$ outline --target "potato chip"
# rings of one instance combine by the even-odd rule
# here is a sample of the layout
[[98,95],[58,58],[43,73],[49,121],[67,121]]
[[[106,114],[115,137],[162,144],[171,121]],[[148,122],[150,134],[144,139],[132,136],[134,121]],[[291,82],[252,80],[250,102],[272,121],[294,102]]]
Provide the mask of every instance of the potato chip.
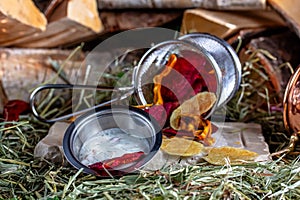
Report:
[[202,144],[198,142],[194,141],[179,137],[175,137],[171,138],[163,138],[161,149],[165,152],[171,155],[182,156],[191,156],[199,154],[203,151],[203,144]]
[[170,119],[170,126],[174,129],[179,131],[181,118],[183,116],[197,116],[199,117],[204,113],[210,110],[216,101],[216,96],[214,93],[208,92],[201,92],[196,95],[188,100],[187,100],[181,104],[178,108],[173,111],[171,116]]
[[244,149],[226,146],[224,146],[225,147],[212,148],[208,151],[208,155],[202,158],[204,159],[208,162],[215,165],[224,165],[226,164],[226,160],[227,158],[231,165],[243,164],[245,160],[246,161],[252,161],[259,155],[255,152]]

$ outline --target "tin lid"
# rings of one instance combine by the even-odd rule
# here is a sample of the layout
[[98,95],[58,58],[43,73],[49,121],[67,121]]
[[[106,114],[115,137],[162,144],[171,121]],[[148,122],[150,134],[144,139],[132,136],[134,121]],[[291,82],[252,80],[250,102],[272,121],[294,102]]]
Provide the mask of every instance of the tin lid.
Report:
[[297,69],[295,72],[290,78],[287,86],[285,91],[283,103],[283,115],[284,125],[287,130],[292,133],[293,132],[299,132],[300,130],[300,67],[299,65]]

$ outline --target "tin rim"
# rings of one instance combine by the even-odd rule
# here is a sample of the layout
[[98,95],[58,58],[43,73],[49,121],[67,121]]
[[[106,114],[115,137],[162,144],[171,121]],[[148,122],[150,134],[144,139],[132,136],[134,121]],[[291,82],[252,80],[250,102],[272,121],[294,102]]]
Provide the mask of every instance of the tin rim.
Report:
[[[139,62],[133,75],[133,80],[134,80],[133,84],[135,89],[136,89],[135,94],[137,100],[139,104],[144,105],[148,104],[147,100],[146,100],[142,90],[142,84],[138,78],[144,71],[145,70],[143,65],[144,65],[145,60],[152,55],[156,51],[161,48],[165,51],[169,51],[169,49],[174,50],[171,48],[175,48],[177,44],[178,45],[184,45],[189,47],[193,50],[200,55],[201,55],[206,58],[206,60],[214,71],[215,72],[215,76],[217,83],[217,88],[215,92],[217,97],[217,101],[216,102],[211,109],[209,113],[206,114],[206,118],[210,117],[218,106],[219,105],[219,101],[222,91],[222,73],[216,61],[212,55],[205,49],[204,48],[200,48],[191,42],[190,41],[180,40],[167,40],[169,41],[162,42],[154,46],[148,50],[147,51],[142,57],[139,61]],[[170,55],[172,51],[170,51]]]

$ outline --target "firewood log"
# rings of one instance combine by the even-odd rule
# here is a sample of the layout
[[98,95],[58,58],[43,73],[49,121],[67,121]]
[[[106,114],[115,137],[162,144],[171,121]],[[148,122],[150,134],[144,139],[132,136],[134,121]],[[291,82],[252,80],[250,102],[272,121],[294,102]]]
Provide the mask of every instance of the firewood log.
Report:
[[286,22],[293,31],[300,37],[300,15],[299,11],[300,1],[290,0],[283,0],[285,1],[279,0],[269,0],[268,2],[273,8],[275,10],[284,18]]
[[215,35],[219,37],[224,38],[228,37],[236,33],[240,30],[245,29],[250,29],[268,27],[276,27],[285,26],[284,22],[278,14],[272,10],[265,10],[264,12],[250,11],[237,11],[233,12],[225,11],[220,11],[201,9],[187,9],[184,13],[183,19],[182,21],[181,32],[185,34],[193,32],[206,32]]
[[266,5],[266,0],[228,0],[224,1],[214,0],[196,0],[198,1],[192,0],[129,0],[125,1],[117,0],[98,0],[98,4],[100,9],[128,9],[135,8],[133,9],[146,8],[160,8],[158,9],[165,8],[193,8],[197,7],[213,9],[242,10],[265,9]]
[[[66,62],[63,69],[69,81],[74,83],[74,79],[79,81],[84,75],[84,67],[81,62],[85,59],[83,53],[78,53],[69,60],[66,60],[72,51],[68,50],[51,49],[51,50],[42,49],[0,48],[0,89],[2,93],[8,100],[19,99],[27,101],[29,96],[29,91],[45,81],[49,80],[57,75],[57,72],[52,67],[53,64],[59,66]],[[57,78],[58,83],[66,83],[61,78]],[[0,110],[3,107],[0,99]],[[6,100],[2,99],[3,104]]]
[[[74,0],[70,1],[60,0],[49,0],[45,8],[45,4],[44,1],[42,6],[38,0],[36,2],[39,8],[43,10],[45,16],[47,17],[48,21],[45,31],[35,30],[28,32],[26,32],[19,37],[15,37],[11,39],[3,38],[2,44],[0,39],[0,46],[9,47],[44,48],[70,47],[83,42],[94,40],[107,33],[117,32],[136,28],[161,26],[181,16],[183,11],[181,10],[171,10],[167,11],[157,10],[148,10],[147,12],[140,10],[102,11],[98,14],[96,0]],[[13,27],[23,34],[23,29],[21,25],[19,30],[18,26]],[[3,27],[3,30],[8,30],[10,27]],[[6,37],[10,36],[9,32]]]
[[169,22],[178,18],[182,15],[182,11],[170,11],[166,12],[166,11],[155,10],[146,12],[144,11],[139,10],[133,11],[120,11],[116,12],[110,11],[104,11],[100,13],[100,15],[105,27],[105,31],[103,32],[115,32],[145,27],[150,27],[161,26]]
[[103,25],[101,21],[98,13],[96,0],[73,0],[71,1],[61,1],[59,5],[55,8],[50,16],[48,16],[48,24],[45,31],[36,31],[29,35],[27,35],[5,43],[1,46],[12,46],[42,48],[48,48],[57,47],[63,45],[70,44],[82,41],[87,38],[94,37],[103,30]]
[[24,0],[20,1],[16,0],[1,0],[0,3],[0,45],[2,46],[6,44],[12,43],[16,40],[23,37],[30,36],[35,33],[44,31],[46,29],[47,21],[45,17],[34,4],[31,0]]

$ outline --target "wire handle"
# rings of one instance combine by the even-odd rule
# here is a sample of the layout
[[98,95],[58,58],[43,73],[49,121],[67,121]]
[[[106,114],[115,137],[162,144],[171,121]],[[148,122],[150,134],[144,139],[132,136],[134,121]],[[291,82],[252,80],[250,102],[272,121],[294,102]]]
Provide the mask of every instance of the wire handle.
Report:
[[[82,114],[89,111],[115,102],[120,101],[127,98],[134,93],[134,88],[133,86],[127,87],[122,87],[118,88],[114,87],[96,86],[88,85],[82,85],[62,84],[46,84],[38,87],[32,92],[29,99],[30,107],[34,116],[38,119],[44,122],[48,123],[52,123],[58,121],[65,120],[80,114]],[[37,95],[37,94],[46,89],[77,89],[94,90],[98,90],[116,92],[120,92],[125,93],[108,101],[104,102],[103,102],[92,107],[88,108],[58,117],[57,118],[47,119],[41,116],[38,112],[36,108],[35,100]]]

